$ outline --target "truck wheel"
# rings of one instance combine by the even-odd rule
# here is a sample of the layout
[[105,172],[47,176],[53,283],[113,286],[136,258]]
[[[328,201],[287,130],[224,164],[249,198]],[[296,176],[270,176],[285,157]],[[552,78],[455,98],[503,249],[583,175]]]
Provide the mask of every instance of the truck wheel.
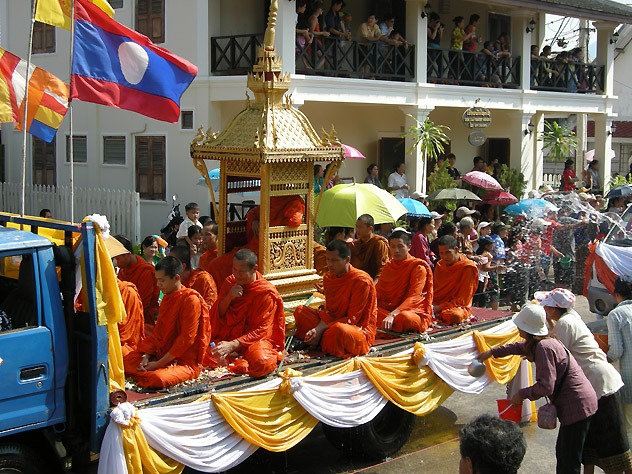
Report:
[[7,444],[5,445],[0,445],[0,474],[46,474],[51,469],[45,469],[38,461],[39,456],[34,451],[27,447],[17,444]]
[[329,442],[338,449],[350,452],[368,459],[380,460],[393,455],[402,448],[409,438],[415,423],[416,416],[404,410],[389,402],[373,420],[365,424],[351,428],[334,428],[323,424],[323,431]]

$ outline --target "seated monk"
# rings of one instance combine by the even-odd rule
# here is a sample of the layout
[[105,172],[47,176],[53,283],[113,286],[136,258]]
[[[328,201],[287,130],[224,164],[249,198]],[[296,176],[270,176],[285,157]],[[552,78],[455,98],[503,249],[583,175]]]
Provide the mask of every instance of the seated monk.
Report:
[[326,247],[315,242],[313,242],[314,248],[313,254],[314,254],[313,260],[314,268],[319,276],[323,276],[328,271],[326,255]]
[[136,379],[139,386],[151,388],[162,388],[172,386],[185,381],[194,379],[199,376],[204,355],[210,339],[209,307],[197,291],[183,287],[181,282],[182,266],[178,259],[168,255],[156,264],[156,274],[158,285],[164,296],[161,303],[157,322],[151,334],[139,345],[138,350],[130,353],[124,358],[125,372]]
[[383,237],[373,233],[374,219],[368,214],[363,214],[356,220],[356,239],[350,244],[351,250],[351,265],[356,268],[364,271],[370,275],[376,283],[383,268],[389,258],[389,248],[387,240]]
[[467,319],[471,316],[472,300],[478,285],[478,270],[476,264],[457,251],[458,246],[457,239],[450,235],[444,235],[438,239],[438,247],[440,259],[435,266],[433,296],[433,312],[447,324],[458,324]]
[[216,302],[218,293],[215,282],[209,273],[199,268],[191,271],[190,254],[190,248],[181,245],[173,247],[170,254],[177,258],[181,263],[183,267],[181,281],[183,286],[196,290],[203,298],[210,308]]
[[[234,254],[232,275],[227,278],[221,288],[218,299],[211,309],[211,339],[216,345],[207,349],[204,365],[212,367],[220,364],[218,357],[231,363],[231,369],[236,372],[249,374],[254,377],[264,376],[275,370],[283,350],[285,341],[285,319],[282,299],[275,287],[258,272],[257,257],[254,252],[247,249],[241,249]],[[236,352],[244,358],[238,361],[230,356]]]
[[139,256],[134,254],[131,242],[125,237],[121,235],[114,236],[126,249],[127,253],[115,257],[119,269],[118,277],[119,279],[133,283],[136,287],[141,297],[144,311],[145,323],[153,325],[158,311],[158,300],[160,291],[157,285],[154,266]]
[[327,245],[327,258],[328,270],[323,279],[325,299],[325,308],[317,310],[306,306],[298,306],[294,313],[296,324],[295,337],[313,346],[320,344],[323,351],[338,357],[346,358],[368,353],[375,339],[377,306],[376,299],[376,291],[372,279],[366,272],[354,268],[350,263],[350,250],[348,244],[341,240],[334,240]]
[[433,283],[432,271],[427,262],[410,255],[411,237],[407,232],[398,229],[389,236],[389,247],[391,260],[384,266],[381,276],[376,286],[378,311],[377,316],[377,324],[378,328],[400,332],[422,332],[427,330],[432,320],[432,305]]
[[117,278],[117,283],[124,305],[126,314],[122,322],[118,323],[118,327],[123,357],[131,352],[136,350],[145,337],[144,326],[144,317],[142,301],[136,287],[133,283],[122,281]]
[[[229,252],[213,260],[208,266],[207,271],[212,275],[218,288],[220,288],[227,277],[231,274],[233,258],[236,252],[242,248],[248,249],[258,255],[259,249],[259,228],[260,206],[256,206],[248,211],[246,218],[247,223],[246,232],[247,242],[246,246],[234,248]],[[305,211],[305,205],[303,199],[299,196],[276,196],[270,198],[270,206],[269,227],[281,226],[296,227],[301,225]]]
[[208,218],[201,222],[202,226],[203,246],[205,251],[201,256],[199,262],[198,267],[207,272],[209,272],[209,265],[218,255],[217,243],[218,235],[218,224],[210,218]]

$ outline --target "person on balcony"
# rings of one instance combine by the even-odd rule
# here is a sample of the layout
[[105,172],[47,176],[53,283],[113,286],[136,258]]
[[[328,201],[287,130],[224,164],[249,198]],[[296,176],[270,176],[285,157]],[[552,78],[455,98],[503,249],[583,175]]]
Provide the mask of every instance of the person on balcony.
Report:
[[[325,31],[335,38],[351,40],[351,34],[346,29],[343,22],[340,18],[339,13],[344,5],[344,0],[332,0],[332,5],[325,17]],[[314,2],[317,3],[321,3],[322,6],[322,2]]]
[[371,73],[375,74],[378,70],[374,70],[375,58],[376,49],[370,46],[371,43],[379,42],[384,37],[377,23],[376,15],[372,13],[367,16],[367,21],[361,24],[357,33],[357,39],[361,44],[359,49],[361,53],[360,58],[360,63],[365,63],[362,67],[362,71],[367,74]]
[[443,73],[443,57],[440,49],[440,45],[445,25],[441,24],[440,17],[436,12],[432,12],[429,16],[428,22],[427,33],[428,63],[428,78],[441,78]]
[[486,41],[483,48],[477,58],[477,65],[475,77],[477,81],[482,82],[493,83],[500,86],[500,79],[497,73],[499,57],[493,50],[493,43],[490,41]]
[[405,168],[405,164],[402,162],[398,162],[395,166],[395,171],[389,175],[388,182],[388,190],[394,194],[398,198],[402,198],[407,197],[409,188],[409,186],[406,182],[406,176],[404,172]]
[[384,189],[384,188],[378,176],[379,170],[378,166],[376,164],[372,164],[367,167],[367,176],[364,181],[365,183],[372,184],[380,188],[380,189]]
[[[309,34],[314,38],[319,37],[329,37],[330,33],[327,31],[320,31],[319,17],[323,12],[323,1],[315,1],[312,5],[312,13],[309,18],[308,21]],[[317,62],[314,58],[312,61],[315,65],[315,69],[321,68],[325,60],[323,56],[323,44],[321,39],[317,39],[314,46],[316,49],[316,57],[321,59]],[[311,45],[308,49],[308,57],[313,58],[312,54]],[[313,45],[314,41],[312,41]]]
[[470,17],[469,22],[465,29],[465,35],[471,34],[470,38],[463,43],[463,50],[471,52],[476,52],[478,44],[478,38],[476,35],[476,28],[481,17],[477,14],[472,14]]
[[304,17],[307,7],[307,0],[297,0],[296,7],[296,14],[295,19],[297,42],[297,52],[302,51],[305,47],[306,44],[311,43],[313,37],[310,32],[308,26],[305,21],[301,21],[301,18]]
[[403,46],[407,49],[409,44],[403,36],[394,30],[395,18],[392,13],[388,13],[384,15],[383,21],[379,25],[380,30],[382,34],[381,43],[391,45],[396,47]]
[[450,77],[455,80],[466,79],[462,76],[465,71],[465,66],[462,53],[464,42],[469,40],[472,37],[473,33],[466,34],[464,29],[465,27],[465,21],[463,16],[456,16],[453,20],[455,26],[451,34],[451,44],[449,58],[449,69]]

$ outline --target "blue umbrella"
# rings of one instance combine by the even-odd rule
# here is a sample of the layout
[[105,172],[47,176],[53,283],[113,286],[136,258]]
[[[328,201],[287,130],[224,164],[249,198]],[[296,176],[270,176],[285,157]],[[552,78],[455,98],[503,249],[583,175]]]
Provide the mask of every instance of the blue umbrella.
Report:
[[627,197],[632,196],[632,186],[630,185],[625,185],[612,189],[605,197],[608,199],[620,197]]
[[[210,179],[213,180],[219,180],[220,178],[220,170],[221,169],[218,168],[211,170],[208,173]],[[205,179],[202,177],[200,177],[197,182],[196,184],[205,187],[206,185]]]
[[550,202],[543,199],[524,199],[517,203],[509,206],[505,208],[504,212],[514,215],[520,215],[531,218],[544,217],[550,211],[557,211],[560,209]]
[[409,198],[398,198],[398,201],[405,207],[407,211],[407,215],[418,217],[432,217],[432,215],[426,206],[420,202],[416,200]]

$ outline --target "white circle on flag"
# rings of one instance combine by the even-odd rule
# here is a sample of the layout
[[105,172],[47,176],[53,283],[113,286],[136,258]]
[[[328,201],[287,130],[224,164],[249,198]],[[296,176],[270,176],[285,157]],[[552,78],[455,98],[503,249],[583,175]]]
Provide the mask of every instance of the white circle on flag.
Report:
[[118,49],[118,54],[122,72],[126,80],[131,84],[138,84],[142,79],[147,69],[149,60],[148,54],[144,48],[138,44],[133,42],[122,42]]

